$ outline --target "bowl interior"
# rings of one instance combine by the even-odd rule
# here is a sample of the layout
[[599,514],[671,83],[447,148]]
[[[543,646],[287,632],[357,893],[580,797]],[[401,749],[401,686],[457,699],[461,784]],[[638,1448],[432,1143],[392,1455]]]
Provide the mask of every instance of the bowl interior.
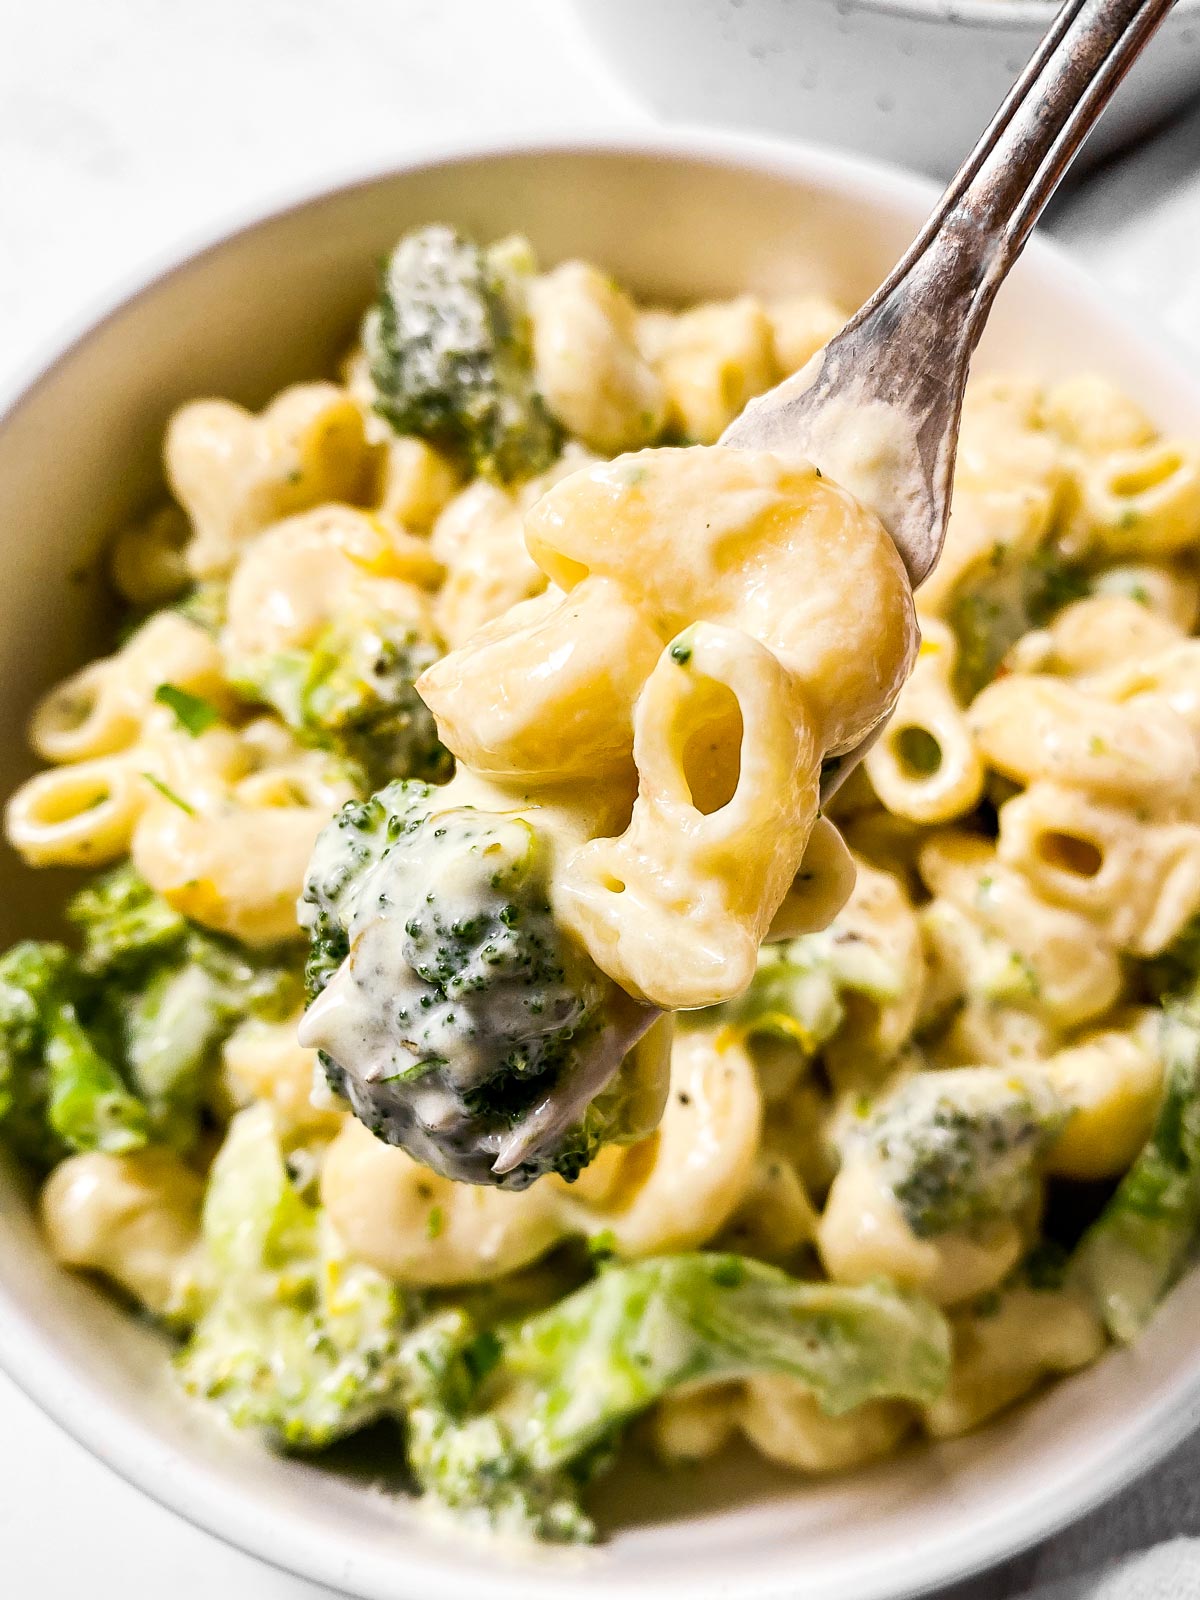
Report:
[[[1200,1310],[1200,1276],[1181,1286],[1147,1337],[970,1440],[920,1450],[848,1479],[802,1483],[743,1458],[665,1478],[633,1468],[605,1489],[600,1512],[619,1532],[597,1551],[498,1555],[433,1526],[410,1505],[374,1491],[397,1480],[395,1440],[384,1439],[354,1471],[272,1458],[177,1400],[159,1341],[89,1285],[58,1272],[42,1251],[18,1175],[0,1173],[0,1360],[51,1413],[105,1460],[193,1520],[274,1561],[356,1594],[396,1597],[489,1593],[496,1600],[687,1593],[694,1599],[794,1594],[800,1573],[807,1597],[895,1596],[952,1578],[1039,1536],[1115,1486],[1200,1420],[1200,1358],[1191,1339]],[[0,603],[0,778],[5,791],[28,769],[22,727],[35,694],[97,647],[98,554],[108,533],[160,488],[158,453],[165,418],[182,400],[211,393],[257,405],[286,381],[326,372],[352,332],[381,253],[407,225],[443,218],[486,237],[524,230],[546,263],[577,254],[600,263],[645,299],[677,300],[742,291],[824,290],[853,305],[869,292],[915,232],[932,199],[926,185],[862,163],[757,141],[678,137],[649,150],[560,148],[451,160],[353,185],[241,231],[154,281],[61,356],[0,421],[0,517],[7,571]],[[1098,366],[1128,387],[1165,424],[1200,432],[1200,394],[1163,354],[1049,249],[1033,248],[1001,297],[978,361],[1053,374]],[[0,938],[46,926],[46,885],[4,852]]]

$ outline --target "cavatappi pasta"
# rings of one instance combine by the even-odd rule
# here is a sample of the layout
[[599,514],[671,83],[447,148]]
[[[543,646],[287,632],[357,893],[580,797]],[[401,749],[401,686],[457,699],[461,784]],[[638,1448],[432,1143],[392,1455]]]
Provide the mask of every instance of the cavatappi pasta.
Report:
[[[177,1336],[183,1387],[291,1449],[315,1449],[389,1414],[406,1418],[409,1468],[420,1489],[477,1522],[554,1539],[588,1536],[578,1486],[627,1422],[667,1461],[708,1457],[737,1435],[794,1473],[837,1471],[887,1455],[915,1435],[957,1435],[1136,1331],[1182,1266],[1200,1221],[1200,1134],[1200,1080],[1200,1032],[1190,1008],[1200,908],[1200,460],[1102,379],[980,378],[968,398],[947,554],[917,598],[921,648],[886,731],[825,818],[816,814],[818,769],[886,714],[909,664],[908,591],[879,527],[807,463],[706,448],[751,397],[801,365],[838,328],[842,311],[814,297],[644,309],[593,265],[571,261],[540,274],[520,241],[482,251],[430,229],[455,271],[458,346],[414,350],[397,306],[381,301],[337,377],[289,388],[257,415],[220,399],[186,405],[169,426],[164,462],[173,500],[115,538],[112,577],[131,609],[124,642],[47,695],[30,732],[46,768],[10,799],[7,836],[26,862],[95,872],[69,909],[80,947],[24,943],[0,959],[0,1130],[42,1177],[42,1223],[60,1261],[99,1273]],[[588,1164],[509,1190],[456,1181],[371,1135],[299,1042],[304,946],[296,909],[315,841],[337,813],[360,852],[414,834],[421,817],[367,800],[394,780],[424,785],[481,858],[527,873],[530,845],[513,823],[474,834],[476,812],[535,817],[553,842],[548,915],[619,992],[670,1010],[637,1044],[625,1121]],[[1157,1161],[1171,1166],[1178,1205],[1142,1239],[1126,1201]]]

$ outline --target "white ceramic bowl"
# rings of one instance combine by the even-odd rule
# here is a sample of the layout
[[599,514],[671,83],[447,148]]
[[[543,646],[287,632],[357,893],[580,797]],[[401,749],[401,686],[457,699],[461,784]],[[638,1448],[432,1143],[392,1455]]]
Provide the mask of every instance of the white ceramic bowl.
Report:
[[[1200,1422],[1200,1274],[1177,1290],[1146,1338],[966,1441],[912,1452],[855,1477],[803,1483],[744,1457],[669,1479],[638,1473],[604,1490],[615,1535],[598,1549],[509,1556],[433,1529],[411,1505],[373,1492],[378,1459],[356,1475],[266,1454],[251,1439],[229,1435],[174,1394],[161,1342],[90,1285],[55,1269],[38,1239],[18,1174],[0,1174],[0,1362],[46,1410],[103,1460],[186,1517],[268,1560],[354,1594],[396,1600],[469,1600],[666,1600],[783,1600],[893,1600],[965,1574],[1043,1536],[1127,1481]],[[76,339],[0,413],[0,517],[5,579],[0,591],[0,781],[7,788],[24,769],[22,722],[35,693],[94,646],[86,625],[96,606],[77,569],[94,560],[107,531],[155,489],[160,435],[169,410],[188,397],[215,392],[257,405],[282,383],[322,371],[345,343],[371,287],[375,260],[404,227],[441,217],[488,237],[523,228],[547,263],[575,252],[601,263],[643,296],[683,297],[821,287],[854,301],[869,291],[915,232],[934,196],[924,183],[856,160],[754,140],[662,136],[648,146],[553,147],[438,160],[347,186],[258,221],[164,272]],[[1052,249],[1035,242],[1001,298],[979,360],[1030,364],[1051,374],[1101,364],[1168,424],[1200,433],[1200,391],[1160,348]],[[3,859],[0,939],[45,925],[46,877],[21,872],[10,854]]]
[[[720,123],[818,140],[948,177],[978,138],[1045,31],[1061,0],[573,0],[581,24],[616,76],[658,111],[672,118]],[[1080,158],[1095,162],[1163,121],[1200,91],[1200,0],[1181,0],[1119,92]]]

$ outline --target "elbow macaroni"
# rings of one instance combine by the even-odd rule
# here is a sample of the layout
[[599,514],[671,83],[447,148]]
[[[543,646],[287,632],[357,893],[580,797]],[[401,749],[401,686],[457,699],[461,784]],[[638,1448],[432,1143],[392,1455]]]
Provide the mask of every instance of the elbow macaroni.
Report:
[[663,424],[666,402],[663,385],[636,345],[636,308],[614,282],[585,262],[568,262],[534,282],[531,297],[534,363],[538,385],[549,408],[566,430],[589,447],[607,455],[640,448],[655,440]]
[[712,445],[748,402],[776,382],[775,334],[764,306],[752,296],[743,296],[735,301],[700,306],[682,313],[650,312],[638,317],[636,335],[642,354],[659,379],[665,392],[667,428],[681,440]]

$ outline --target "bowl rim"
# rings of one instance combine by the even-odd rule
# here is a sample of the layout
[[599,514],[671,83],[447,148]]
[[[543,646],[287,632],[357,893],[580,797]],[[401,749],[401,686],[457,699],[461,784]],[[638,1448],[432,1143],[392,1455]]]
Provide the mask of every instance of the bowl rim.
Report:
[[[0,390],[0,434],[23,404],[83,343],[153,290],[249,232],[402,174],[511,157],[576,154],[687,161],[720,169],[828,183],[844,195],[868,200],[884,185],[891,194],[931,209],[939,193],[935,182],[876,160],[799,141],[685,126],[615,130],[586,127],[532,131],[512,140],[443,140],[415,146],[407,154],[353,168],[246,206],[158,253],[64,323]],[[118,1476],[193,1526],[278,1569],[348,1594],[408,1599],[441,1585],[449,1600],[466,1600],[448,1547],[445,1557],[408,1550],[402,1590],[396,1587],[396,1572],[370,1560],[359,1570],[337,1535],[311,1526],[295,1510],[255,1510],[212,1463],[174,1454],[164,1463],[162,1442],[151,1425],[131,1418],[109,1392],[55,1352],[29,1313],[0,1275],[0,1370],[65,1433]],[[1066,1527],[1119,1492],[1168,1454],[1200,1423],[1200,1358],[1171,1391],[1140,1411],[1103,1458],[1092,1458],[1047,1487],[1021,1519],[1001,1518],[933,1549],[912,1548],[899,1590],[893,1573],[869,1575],[840,1591],[844,1600],[905,1600],[977,1574]],[[1043,272],[1094,300],[1102,291],[1056,243],[1037,235],[1027,247]],[[1105,290],[1104,302],[1133,324],[1137,341],[1165,364],[1179,367],[1169,340]],[[495,1600],[520,1600],[530,1568],[516,1566],[492,1578]],[[769,1578],[746,1592],[747,1600],[795,1600]],[[922,4],[925,0],[854,0],[897,10]],[[697,1600],[718,1600],[715,1591],[693,1589]]]
[[[971,29],[1004,29],[1015,33],[1042,34],[1061,6],[1062,0],[835,0],[838,5],[860,10],[877,12],[927,24],[945,24]],[[1164,19],[1163,28],[1170,27],[1174,18],[1200,9],[1200,0],[1176,0],[1175,10]]]

